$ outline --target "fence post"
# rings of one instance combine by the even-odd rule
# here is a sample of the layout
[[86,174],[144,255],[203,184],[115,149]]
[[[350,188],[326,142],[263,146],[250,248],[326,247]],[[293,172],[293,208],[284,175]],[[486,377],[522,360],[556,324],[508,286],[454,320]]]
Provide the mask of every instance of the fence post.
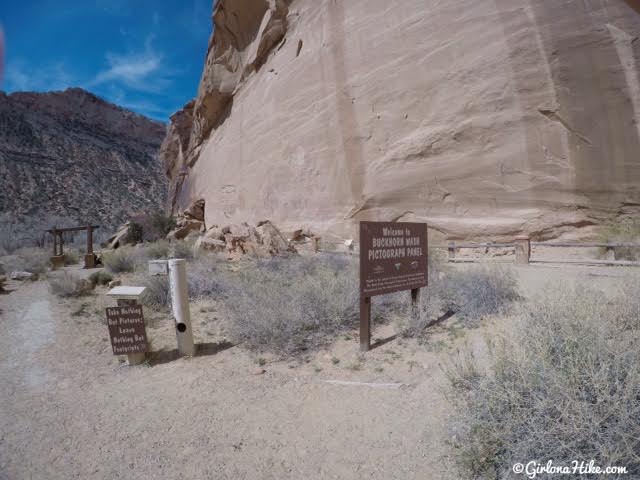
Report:
[[455,242],[451,241],[448,245],[448,259],[450,260],[455,258]]
[[186,274],[186,263],[185,259],[172,259],[168,261],[172,306],[176,324],[176,334],[179,352],[184,356],[194,356],[195,352],[190,315]]
[[85,268],[95,268],[96,258],[93,252],[93,228],[90,224],[86,228],[87,242],[87,246],[86,253],[84,259]]
[[529,264],[530,260],[530,237],[527,235],[520,235],[515,238],[515,264]]
[[412,320],[414,325],[419,325],[420,311],[420,295],[421,291],[420,287],[415,289],[411,289],[411,314]]

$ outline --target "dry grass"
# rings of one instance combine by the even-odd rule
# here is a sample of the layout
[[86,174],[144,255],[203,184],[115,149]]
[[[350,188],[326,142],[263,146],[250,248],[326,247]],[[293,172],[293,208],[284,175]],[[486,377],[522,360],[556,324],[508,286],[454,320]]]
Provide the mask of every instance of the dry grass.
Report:
[[600,465],[622,465],[629,469],[629,478],[640,475],[640,305],[636,295],[640,283],[636,277],[627,287],[634,292],[633,296],[621,295],[614,299],[606,299],[602,292],[590,290],[584,286],[555,285],[542,295],[523,305],[509,331],[498,335],[491,341],[486,370],[468,352],[459,355],[446,370],[451,386],[451,399],[455,406],[456,455],[461,472],[465,478],[509,478],[512,465],[516,462],[553,460],[555,464],[570,464],[572,460],[593,460]]
[[[603,242],[617,242],[640,243],[640,222],[631,220],[604,227],[602,230],[599,240]],[[640,248],[628,247],[614,247],[613,249],[616,260],[632,260],[630,261],[640,260]],[[606,248],[601,248],[601,255],[606,254]]]

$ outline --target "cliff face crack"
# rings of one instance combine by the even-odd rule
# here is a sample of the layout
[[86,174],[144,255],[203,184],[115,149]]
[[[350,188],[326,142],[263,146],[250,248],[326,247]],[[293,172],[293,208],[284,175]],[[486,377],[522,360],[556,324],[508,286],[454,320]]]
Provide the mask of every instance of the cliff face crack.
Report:
[[590,146],[594,146],[590,139],[583,135],[578,132],[572,127],[561,117],[553,110],[539,109],[538,112],[550,120],[556,122],[560,124],[569,132]]

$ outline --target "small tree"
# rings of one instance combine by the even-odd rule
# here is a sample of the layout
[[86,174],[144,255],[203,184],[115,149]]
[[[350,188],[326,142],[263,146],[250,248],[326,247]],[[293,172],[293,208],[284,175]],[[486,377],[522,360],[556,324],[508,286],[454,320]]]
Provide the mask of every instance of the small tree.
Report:
[[176,227],[176,222],[175,218],[170,215],[166,215],[163,211],[157,211],[151,214],[151,225],[154,231],[158,236],[163,237]]
[[135,222],[131,222],[128,227],[127,235],[126,239],[127,243],[138,243],[142,242],[143,238],[143,228],[140,224]]

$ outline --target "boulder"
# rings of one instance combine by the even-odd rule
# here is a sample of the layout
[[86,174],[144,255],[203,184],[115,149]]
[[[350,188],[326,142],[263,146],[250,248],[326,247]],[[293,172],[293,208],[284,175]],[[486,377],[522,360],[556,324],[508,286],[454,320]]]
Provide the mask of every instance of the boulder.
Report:
[[226,242],[222,240],[213,238],[209,238],[205,236],[202,236],[197,239],[194,245],[194,249],[196,250],[202,249],[214,251],[224,251],[226,248]]
[[233,224],[222,230],[232,235],[234,239],[248,239],[251,235],[252,232],[250,227],[246,222],[241,224]]
[[180,222],[176,228],[167,234],[167,239],[172,240],[180,240],[185,238],[192,232],[200,232],[203,228],[205,224],[201,221],[192,219],[188,219],[184,218]]
[[204,235],[198,238],[194,246],[195,250],[202,249],[220,252],[225,250],[230,253],[241,254],[252,254],[264,256],[290,252],[295,252],[295,248],[275,226],[269,221],[262,221],[255,228],[246,223],[229,225],[222,228],[215,226],[207,230]]
[[25,271],[12,271],[10,274],[10,278],[13,280],[24,281],[29,280],[34,281],[38,279],[38,274]]
[[121,280],[113,280],[108,283],[108,288],[113,288],[121,285],[122,284]]
[[206,238],[222,240],[224,239],[224,235],[221,227],[220,229],[216,224],[205,231],[204,236]]
[[187,218],[193,219],[195,220],[204,221],[204,211],[205,201],[201,199],[194,202],[182,213]]
[[115,234],[108,239],[106,243],[106,247],[111,249],[115,249],[125,244],[127,238],[130,222],[127,222],[119,228],[116,234]]
[[254,228],[258,238],[258,246],[257,250],[261,253],[273,255],[282,253],[295,251],[290,243],[274,225],[270,221],[260,222],[260,226]]

